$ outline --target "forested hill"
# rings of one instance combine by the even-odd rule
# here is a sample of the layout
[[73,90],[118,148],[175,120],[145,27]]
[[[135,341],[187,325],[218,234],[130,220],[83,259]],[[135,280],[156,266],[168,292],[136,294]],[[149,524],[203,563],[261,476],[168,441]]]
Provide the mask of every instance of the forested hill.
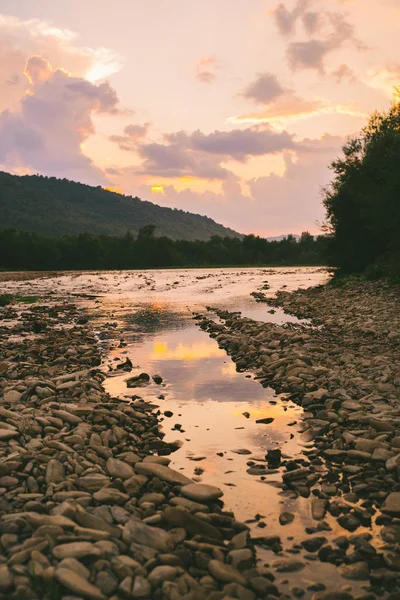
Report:
[[0,171],[0,205],[1,225],[2,229],[11,228],[52,236],[81,233],[123,235],[129,230],[135,235],[144,226],[151,224],[156,225],[156,235],[185,240],[208,240],[214,235],[223,236],[239,236],[236,232],[217,223],[210,218],[175,209],[166,208],[138,198],[107,191],[100,187],[94,187],[62,179],[39,176],[17,176]]

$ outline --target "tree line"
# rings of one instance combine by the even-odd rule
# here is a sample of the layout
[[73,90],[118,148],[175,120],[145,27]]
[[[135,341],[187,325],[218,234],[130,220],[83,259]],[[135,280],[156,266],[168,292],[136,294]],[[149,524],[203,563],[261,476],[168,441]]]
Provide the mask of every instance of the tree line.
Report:
[[326,209],[328,235],[327,240],[327,260],[329,264],[338,268],[338,272],[344,274],[364,272],[370,277],[390,276],[400,280],[400,88],[395,94],[390,110],[373,113],[367,125],[358,136],[349,139],[343,147],[343,154],[330,165],[334,175],[330,185],[325,189],[323,201]]
[[15,270],[138,269],[147,268],[264,265],[325,265],[326,236],[314,237],[307,232],[303,233],[298,241],[292,234],[279,241],[271,241],[255,235],[247,235],[241,238],[213,236],[207,241],[173,240],[164,236],[158,237],[154,235],[155,226],[149,225],[142,228],[136,236],[129,232],[122,236],[94,235],[86,233],[75,235],[64,235],[60,237],[50,237],[13,229],[0,230],[0,269]]

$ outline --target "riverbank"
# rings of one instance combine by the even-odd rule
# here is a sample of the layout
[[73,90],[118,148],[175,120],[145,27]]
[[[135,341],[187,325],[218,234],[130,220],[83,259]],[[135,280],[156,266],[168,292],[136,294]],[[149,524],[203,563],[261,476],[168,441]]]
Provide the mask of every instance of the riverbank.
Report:
[[104,373],[99,369],[101,358],[97,341],[87,324],[87,317],[72,303],[46,301],[27,306],[11,305],[1,310],[0,333],[0,533],[0,596],[22,599],[51,598],[86,598],[97,600],[108,598],[157,598],[197,600],[230,598],[253,599],[279,595],[272,572],[264,567],[255,569],[255,552],[245,525],[236,521],[233,514],[223,510],[222,492],[218,487],[193,483],[191,479],[169,467],[170,456],[177,447],[164,441],[153,405],[146,404],[138,397],[130,402],[111,397],[103,390]]
[[[210,333],[235,361],[238,370],[254,372],[261,383],[274,389],[300,404],[304,408],[302,440],[305,446],[304,459],[285,461],[278,454],[274,457],[275,465],[283,467],[283,492],[309,498],[311,515],[320,526],[303,546],[316,559],[336,565],[341,576],[348,580],[366,582],[365,590],[378,595],[398,590],[400,582],[400,554],[397,549],[400,539],[400,377],[400,335],[399,290],[384,283],[350,280],[340,287],[325,285],[289,293],[281,290],[274,298],[268,298],[263,291],[253,294],[260,301],[309,321],[308,325],[290,324],[283,326],[247,319],[238,314],[217,310],[220,321],[203,316],[198,318],[200,327]],[[334,538],[330,535],[331,526],[323,526],[328,516],[336,520],[342,532]],[[272,465],[268,464],[260,468],[260,475]]]

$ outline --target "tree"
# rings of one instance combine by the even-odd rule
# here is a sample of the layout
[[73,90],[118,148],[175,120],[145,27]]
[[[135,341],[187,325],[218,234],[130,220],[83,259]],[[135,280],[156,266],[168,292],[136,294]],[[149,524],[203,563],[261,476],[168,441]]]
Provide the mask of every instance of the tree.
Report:
[[400,99],[397,93],[389,110],[385,112],[375,112],[359,136],[349,140],[343,147],[343,155],[331,163],[334,176],[332,183],[324,190],[324,201],[328,226],[330,231],[328,251],[330,263],[344,273],[360,272],[374,265],[383,265],[388,272],[400,268]]

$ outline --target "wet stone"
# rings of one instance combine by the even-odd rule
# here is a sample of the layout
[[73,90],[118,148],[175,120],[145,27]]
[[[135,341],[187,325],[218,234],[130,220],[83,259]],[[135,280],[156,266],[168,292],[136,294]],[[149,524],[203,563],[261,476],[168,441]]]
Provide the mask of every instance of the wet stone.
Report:
[[181,488],[182,495],[190,499],[200,503],[204,502],[208,502],[216,500],[222,496],[223,492],[218,488],[214,486],[203,484],[195,484],[191,483],[186,485]]

